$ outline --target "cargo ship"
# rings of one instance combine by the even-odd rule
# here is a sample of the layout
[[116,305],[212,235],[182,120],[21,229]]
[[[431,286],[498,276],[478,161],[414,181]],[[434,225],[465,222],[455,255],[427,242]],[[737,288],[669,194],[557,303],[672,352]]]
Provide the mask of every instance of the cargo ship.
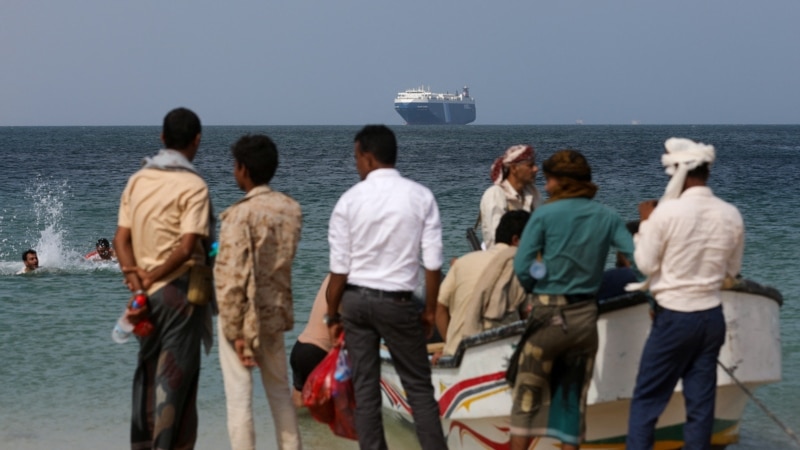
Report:
[[428,88],[422,87],[411,89],[398,93],[394,104],[396,112],[410,125],[461,125],[468,124],[474,121],[476,117],[475,100],[469,96],[469,88],[465,85],[459,94],[441,93],[434,93]]

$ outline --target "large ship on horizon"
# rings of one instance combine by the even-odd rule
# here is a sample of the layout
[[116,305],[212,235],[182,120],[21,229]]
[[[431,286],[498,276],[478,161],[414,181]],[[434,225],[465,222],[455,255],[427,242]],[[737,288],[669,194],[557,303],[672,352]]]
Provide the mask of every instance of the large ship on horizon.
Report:
[[476,116],[475,100],[470,97],[468,87],[464,86],[460,93],[456,94],[431,92],[430,87],[421,86],[398,93],[394,103],[396,112],[410,125],[447,125],[451,124],[460,125],[471,123],[475,120]]

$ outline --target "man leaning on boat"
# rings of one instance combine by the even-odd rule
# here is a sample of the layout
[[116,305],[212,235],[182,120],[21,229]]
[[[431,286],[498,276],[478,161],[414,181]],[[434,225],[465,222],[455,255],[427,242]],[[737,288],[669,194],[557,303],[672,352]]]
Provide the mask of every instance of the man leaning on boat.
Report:
[[726,327],[721,305],[720,290],[726,277],[736,277],[741,267],[744,244],[744,230],[742,217],[736,207],[716,197],[706,185],[715,156],[714,147],[682,138],[670,138],[665,143],[666,152],[662,157],[662,162],[671,178],[657,208],[655,201],[646,201],[639,206],[641,221],[636,240],[635,260],[640,271],[650,277],[646,283],[638,288],[649,288],[656,301],[656,313],[641,359],[631,406],[626,448],[630,450],[653,449],[656,422],[666,406],[679,379],[683,381],[683,391],[687,416],[683,429],[684,449],[709,449],[711,441],[717,383],[716,371],[717,359],[725,338]]
[[520,284],[513,271],[513,259],[523,230],[530,216],[528,212],[521,210],[505,212],[494,234],[497,242],[486,251],[480,250],[471,252],[457,259],[450,269],[440,287],[436,313],[436,325],[440,335],[446,337],[443,350],[433,355],[432,363],[436,363],[441,355],[449,356],[454,354],[462,338],[513,322],[526,317],[527,294]]

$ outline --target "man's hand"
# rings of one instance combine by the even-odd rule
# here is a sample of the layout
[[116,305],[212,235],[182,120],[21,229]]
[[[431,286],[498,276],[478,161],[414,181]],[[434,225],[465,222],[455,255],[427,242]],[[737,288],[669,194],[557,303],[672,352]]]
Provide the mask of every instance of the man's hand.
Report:
[[149,311],[149,305],[146,301],[144,305],[143,305],[136,309],[133,309],[132,306],[135,299],[136,295],[132,295],[128,302],[127,308],[125,312],[126,317],[131,324],[136,325],[142,320],[148,317]]
[[337,321],[338,322],[331,322],[328,326],[328,330],[329,334],[330,342],[335,345],[338,341],[340,336],[343,332],[343,327],[341,323]]
[[441,357],[443,356],[443,352],[442,350],[438,350],[432,354],[430,362],[431,362],[431,365],[436,365]]
[[421,320],[426,338],[429,339],[433,336],[433,331],[435,324],[435,310],[426,308],[421,315]]
[[154,281],[150,275],[149,272],[140,267],[136,266],[132,267],[126,267],[122,266],[121,270],[126,277],[127,283],[130,289],[132,284],[128,278],[129,276],[134,275],[139,278],[139,284],[141,285],[141,289],[145,290],[149,289],[152,285]]
[[640,203],[638,207],[640,217],[640,221],[644,221],[647,220],[657,206],[658,200],[647,200]]
[[245,340],[241,338],[234,340],[234,348],[238,357],[243,366],[249,368],[256,367],[257,363],[252,356],[244,356]]

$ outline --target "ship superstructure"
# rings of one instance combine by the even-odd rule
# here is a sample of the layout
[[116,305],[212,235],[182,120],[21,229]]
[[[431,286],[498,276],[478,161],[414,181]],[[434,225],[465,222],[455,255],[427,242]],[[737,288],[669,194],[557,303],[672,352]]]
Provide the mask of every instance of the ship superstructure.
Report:
[[394,105],[397,112],[410,125],[468,124],[474,121],[476,117],[475,101],[469,94],[469,88],[465,85],[459,94],[441,93],[432,93],[429,87],[422,86],[398,93]]

